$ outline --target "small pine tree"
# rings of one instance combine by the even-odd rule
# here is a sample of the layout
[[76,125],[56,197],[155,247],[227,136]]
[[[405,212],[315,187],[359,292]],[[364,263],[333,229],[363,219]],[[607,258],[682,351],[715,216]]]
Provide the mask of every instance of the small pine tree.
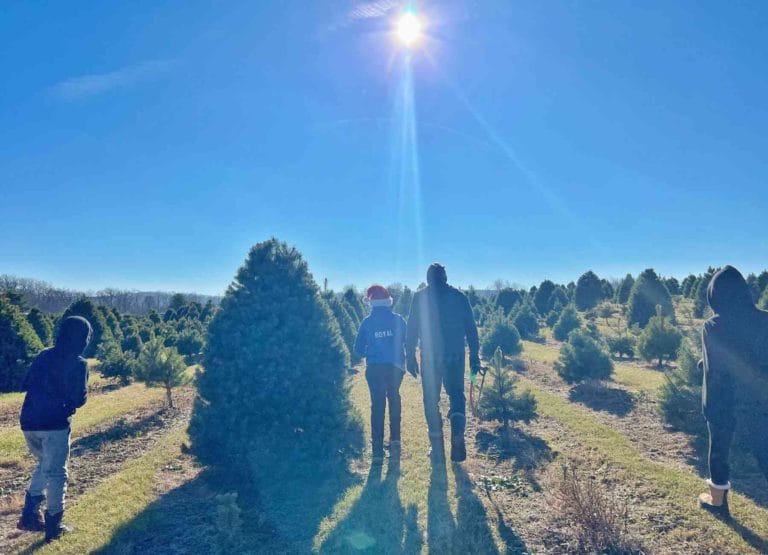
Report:
[[182,357],[175,348],[165,346],[160,339],[154,339],[143,346],[142,350],[136,362],[134,373],[136,380],[144,383],[149,387],[164,387],[169,408],[174,408],[172,389],[187,384],[190,380],[186,373],[186,365]]
[[528,301],[521,304],[511,320],[523,339],[534,339],[538,337],[539,331],[539,326],[538,317],[532,304]]
[[505,315],[509,315],[518,305],[522,303],[525,298],[526,292],[523,290],[514,289],[509,287],[501,288],[495,297],[495,304],[503,309]]
[[663,314],[674,321],[674,309],[669,291],[653,269],[648,268],[642,272],[632,287],[627,307],[627,319],[630,326],[636,324],[642,328],[646,326],[648,322],[655,314],[657,305],[661,305]]
[[707,271],[697,282],[694,294],[694,306],[693,313],[695,318],[704,318],[708,309],[707,290],[711,279],[714,275],[716,271],[715,269],[710,267]]
[[4,296],[0,295],[0,392],[16,391],[20,389],[28,366],[36,355],[43,349],[43,344],[35,331],[27,320],[19,307],[11,302]]
[[665,278],[664,282],[670,294],[674,296],[681,294],[681,290],[680,285],[677,279],[673,277]]
[[350,353],[351,361],[353,365],[359,363],[360,357],[354,351],[354,344],[356,337],[357,330],[349,313],[346,307],[337,297],[332,291],[329,291],[324,297],[336,320],[343,338],[345,344]]
[[44,313],[37,308],[33,308],[27,315],[27,320],[33,328],[42,342],[43,346],[48,347],[53,346],[54,332],[53,323],[49,316]]
[[681,293],[684,297],[689,298],[691,297],[691,292],[696,283],[697,278],[694,274],[689,274],[683,281],[681,284]]
[[630,357],[634,357],[635,353],[635,341],[633,337],[629,335],[622,335],[622,336],[607,338],[607,344],[610,352],[618,355],[620,359],[624,356]]
[[481,352],[485,358],[490,358],[495,352],[497,348],[501,348],[504,353],[508,355],[518,355],[522,350],[522,346],[520,340],[520,335],[517,329],[508,319],[504,318],[496,321],[491,325],[487,333],[485,334],[481,343]]
[[590,270],[581,275],[577,282],[574,293],[574,302],[578,310],[587,310],[595,307],[604,295],[603,284],[596,274]]
[[560,314],[562,310],[562,306],[558,306],[559,310],[555,309],[551,310],[547,315],[545,320],[547,327],[552,328],[555,326],[560,317]]
[[488,385],[479,401],[479,412],[484,420],[493,420],[501,422],[506,431],[510,422],[523,421],[527,423],[536,417],[536,411],[537,403],[529,389],[519,394],[516,390],[517,378],[504,363],[504,356],[501,348],[497,348],[494,353],[489,370],[492,381]]
[[646,360],[651,361],[657,358],[659,370],[663,367],[664,358],[673,359],[676,355],[682,340],[682,334],[677,328],[673,326],[663,314],[660,305],[657,309],[657,315],[650,319],[648,324],[641,334],[638,340],[638,349],[642,357]]
[[108,327],[114,340],[119,341],[123,340],[123,335],[119,320],[118,319],[113,311],[105,307],[99,307],[101,309]]
[[574,383],[595,380],[601,381],[609,379],[613,372],[613,363],[608,355],[595,340],[590,337],[585,331],[578,330],[571,333],[567,342],[561,348],[559,357],[554,366],[557,373],[568,383]]
[[201,333],[195,329],[187,329],[178,335],[175,342],[175,346],[181,355],[189,357],[193,357],[201,352],[204,346],[204,339]]
[[768,287],[768,270],[763,270],[756,278],[757,287],[759,291],[764,292]]
[[543,315],[549,313],[553,308],[554,301],[553,296],[556,286],[551,280],[544,280],[537,289],[533,299],[533,303],[538,313]]
[[699,364],[700,357],[691,342],[686,340],[682,342],[677,357],[677,366],[670,371],[665,373],[665,383],[660,390],[659,401],[661,412],[666,422],[677,429],[703,438],[706,434],[706,424],[701,412],[702,386],[702,370]]
[[71,304],[63,314],[61,321],[71,316],[81,316],[90,322],[93,330],[93,338],[82,356],[89,357],[94,357],[99,345],[103,342],[110,341],[114,339],[110,329],[102,312],[93,302],[85,297],[81,297]]
[[113,378],[123,385],[126,385],[130,383],[136,361],[135,356],[128,351],[123,351],[115,341],[102,342],[97,351],[97,357],[100,362],[98,368],[100,373],[107,378]]
[[175,312],[177,312],[181,309],[187,305],[187,299],[185,295],[180,293],[176,293],[172,295],[172,296],[169,302],[169,308]]
[[576,310],[572,305],[567,305],[562,311],[553,329],[554,338],[560,341],[566,341],[570,333],[581,326],[581,321]]
[[132,330],[131,334],[127,334],[121,343],[121,349],[125,352],[129,352],[135,356],[139,354],[143,345],[143,341],[136,331]]
[[363,297],[352,287],[347,287],[343,293],[343,299],[354,312],[357,320],[357,326],[364,319],[367,314],[367,308],[363,304],[361,298]]
[[617,303],[621,304],[625,304],[627,303],[633,286],[635,281],[632,275],[628,273],[623,279],[619,285],[616,291],[615,299]]

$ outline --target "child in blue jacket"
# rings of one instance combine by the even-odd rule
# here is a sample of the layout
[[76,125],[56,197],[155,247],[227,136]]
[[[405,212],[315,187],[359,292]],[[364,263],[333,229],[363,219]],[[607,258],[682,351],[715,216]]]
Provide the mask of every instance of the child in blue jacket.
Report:
[[367,297],[372,309],[371,313],[365,318],[361,324],[355,344],[355,351],[362,357],[366,358],[366,376],[371,398],[371,426],[373,463],[382,463],[384,458],[384,417],[387,401],[389,406],[390,440],[390,454],[394,459],[400,455],[400,438],[401,402],[399,390],[405,371],[405,355],[406,321],[399,315],[392,311],[392,299],[387,289],[380,285],[373,285],[367,291]]

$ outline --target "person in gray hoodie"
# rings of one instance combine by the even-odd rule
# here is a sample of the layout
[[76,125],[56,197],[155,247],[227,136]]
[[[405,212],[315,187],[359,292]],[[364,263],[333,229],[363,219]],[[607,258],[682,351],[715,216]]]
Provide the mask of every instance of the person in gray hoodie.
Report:
[[[65,319],[61,324],[55,346],[40,353],[32,364],[25,379],[26,394],[20,417],[21,428],[30,451],[37,461],[37,465],[32,474],[26,495],[24,508],[17,526],[20,530],[45,531],[45,541],[50,542],[71,529],[62,523],[66,489],[67,485],[71,419],[77,409],[85,404],[87,397],[88,367],[81,355],[89,343],[92,335],[92,328],[87,320],[77,315]],[[40,507],[46,499],[47,493],[47,508],[43,518]]]
[[703,372],[702,402],[709,433],[709,448],[708,459],[710,475],[708,482],[709,490],[699,496],[699,506],[724,517],[729,515],[727,493],[731,486],[729,460],[730,446],[737,426],[743,427],[749,438],[749,444],[763,474],[768,478],[768,367],[768,313],[755,307],[747,283],[741,274],[731,266],[726,266],[713,275],[708,287],[708,302],[714,314],[705,324],[702,332]]

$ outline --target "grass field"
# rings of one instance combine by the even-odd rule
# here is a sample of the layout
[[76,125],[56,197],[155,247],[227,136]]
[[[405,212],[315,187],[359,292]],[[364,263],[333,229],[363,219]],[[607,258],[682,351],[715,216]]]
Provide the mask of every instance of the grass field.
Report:
[[[736,469],[732,501],[733,523],[724,523],[697,508],[694,500],[704,486],[701,455],[686,435],[666,429],[655,407],[656,392],[663,382],[663,373],[636,361],[616,363],[614,382],[606,389],[611,399],[576,395],[551,369],[559,348],[550,338],[544,343],[525,342],[522,357],[529,361],[529,369],[519,377],[519,387],[531,389],[537,399],[539,417],[529,424],[519,424],[506,436],[498,426],[470,418],[467,431],[469,458],[466,463],[433,470],[427,457],[428,444],[419,383],[408,375],[403,383],[403,455],[399,461],[388,460],[383,467],[371,467],[366,455],[352,463],[352,481],[305,538],[286,537],[269,521],[269,510],[237,499],[234,518],[225,517],[232,509],[218,495],[228,493],[182,450],[193,391],[186,388],[176,414],[163,413],[157,404],[163,392],[135,385],[96,394],[76,417],[73,433],[87,448],[73,452],[72,497],[67,516],[78,532],[50,546],[40,546],[38,536],[14,534],[13,524],[29,463],[21,438],[14,426],[0,428],[3,483],[11,484],[0,519],[0,536],[9,540],[2,552],[81,553],[205,553],[228,552],[283,553],[572,553],[581,550],[575,525],[559,512],[551,496],[562,464],[578,469],[594,483],[627,504],[626,535],[645,553],[757,553],[768,552],[768,499],[765,482],[748,469]],[[370,401],[362,371],[351,377],[353,402],[366,417]],[[96,466],[107,469],[95,477],[88,472]],[[299,525],[304,521],[301,510],[291,516]]]

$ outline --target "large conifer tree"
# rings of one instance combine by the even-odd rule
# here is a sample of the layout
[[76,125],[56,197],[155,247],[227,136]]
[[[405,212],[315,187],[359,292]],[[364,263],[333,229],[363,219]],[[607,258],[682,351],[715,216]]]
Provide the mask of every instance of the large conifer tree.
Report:
[[338,325],[299,252],[274,238],[254,246],[234,279],[210,325],[203,360],[204,371],[198,381],[200,399],[196,404],[190,428],[193,447],[199,458],[256,487],[265,510],[279,512],[274,521],[276,525],[284,518],[297,517],[284,506],[307,498],[307,488],[323,483],[325,475],[344,472],[346,458],[359,446],[359,419],[354,416],[348,394],[347,374],[349,355],[340,333]]

